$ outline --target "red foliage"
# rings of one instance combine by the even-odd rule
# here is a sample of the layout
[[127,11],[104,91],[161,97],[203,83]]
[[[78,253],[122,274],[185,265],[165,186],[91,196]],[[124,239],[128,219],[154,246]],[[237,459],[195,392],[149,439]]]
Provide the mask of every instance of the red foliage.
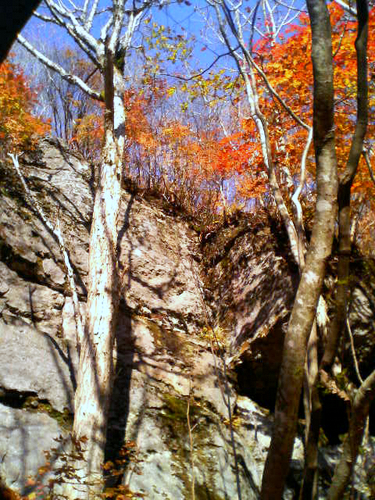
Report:
[[49,129],[49,123],[33,116],[32,109],[36,99],[35,91],[31,90],[29,83],[20,68],[9,62],[5,62],[0,65],[0,136],[3,146],[3,156],[8,151],[14,150],[19,152],[25,149],[30,149],[34,148],[39,137],[45,134]]

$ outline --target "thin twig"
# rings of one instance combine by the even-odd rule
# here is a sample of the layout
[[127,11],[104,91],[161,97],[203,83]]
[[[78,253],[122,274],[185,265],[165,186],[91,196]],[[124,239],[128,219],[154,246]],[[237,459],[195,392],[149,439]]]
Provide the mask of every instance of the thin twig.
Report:
[[347,329],[349,336],[350,340],[351,350],[353,358],[354,365],[357,377],[360,383],[363,384],[363,380],[360,373],[359,368],[359,366],[355,350],[353,334],[352,333],[350,325],[349,318],[347,317],[346,321]]
[[191,378],[189,381],[189,396],[187,406],[187,413],[186,411],[188,429],[189,435],[190,460],[191,465],[191,469],[192,483],[191,488],[192,500],[195,500],[195,484],[194,465],[193,444],[193,440],[191,424],[190,419],[190,407],[191,385]]
[[[212,333],[212,337],[209,338],[210,346],[210,350],[213,358],[214,366],[214,371],[223,400],[228,412],[231,446],[234,459],[234,467],[236,480],[237,494],[238,500],[242,500],[238,459],[236,448],[232,418],[232,413],[231,406],[229,385],[227,373],[227,367],[225,357],[221,356],[224,370],[223,377],[224,389],[219,374],[219,369],[217,365],[216,357],[212,338],[215,340],[217,347],[221,347],[214,329],[209,318],[206,304],[204,299],[204,295],[199,278],[194,270],[193,274],[196,280],[196,283],[201,295],[201,301],[204,313],[204,319],[205,325]],[[226,391],[227,397],[225,394]]]
[[[184,81],[190,81],[195,79],[201,76],[210,70],[216,63],[220,58],[230,55],[232,51],[222,54],[218,55],[210,65],[206,68],[200,72],[192,75],[193,76],[187,77],[183,77],[179,75],[167,73],[160,73],[161,76],[166,76],[175,78]],[[240,47],[235,47],[237,48],[233,50],[236,50]]]
[[366,164],[368,168],[371,179],[375,185],[375,176],[371,166],[371,163],[368,151],[364,149],[362,153],[365,159],[366,163]]

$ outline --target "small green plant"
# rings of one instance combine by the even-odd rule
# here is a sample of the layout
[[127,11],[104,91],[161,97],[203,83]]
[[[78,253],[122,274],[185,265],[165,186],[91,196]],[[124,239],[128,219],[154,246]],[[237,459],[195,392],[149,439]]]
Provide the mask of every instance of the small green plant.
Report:
[[343,370],[335,375],[335,378],[337,385],[338,388],[344,391],[348,391],[348,389],[350,385],[350,381],[348,377],[347,370],[348,369],[343,369]]
[[209,343],[212,349],[213,353],[217,354],[221,354],[225,352],[227,347],[227,334],[225,330],[221,327],[217,326],[213,328],[209,326],[204,326],[198,336]]

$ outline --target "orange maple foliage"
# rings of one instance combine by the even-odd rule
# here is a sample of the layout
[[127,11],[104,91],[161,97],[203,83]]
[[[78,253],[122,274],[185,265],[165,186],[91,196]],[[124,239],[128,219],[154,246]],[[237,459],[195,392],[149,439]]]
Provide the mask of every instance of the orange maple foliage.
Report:
[[[209,132],[195,133],[188,124],[183,124],[177,119],[169,118],[168,100],[171,96],[165,83],[161,80],[145,81],[140,89],[128,89],[124,95],[124,103],[126,111],[126,145],[124,157],[124,167],[126,174],[134,180],[138,186],[160,191],[172,200],[181,204],[187,203],[190,207],[212,202],[217,193],[219,184],[225,174],[214,168],[218,149],[216,138]],[[87,115],[76,123],[76,129],[71,142],[89,159],[99,159],[104,128],[102,112],[98,104],[98,113]]]
[[242,126],[242,130],[225,138],[220,141],[217,155],[215,161],[214,169],[221,173],[224,179],[230,179],[234,174],[239,174],[241,180],[237,184],[237,194],[241,199],[258,198],[266,192],[267,188],[266,175],[264,175],[263,163],[258,162],[259,151],[257,142],[251,135],[246,132],[247,128],[247,121],[243,119]]
[[[311,34],[307,15],[302,15],[297,25],[290,26],[285,36],[278,42],[274,42],[272,38],[262,39],[256,44],[253,54],[256,62],[264,71],[271,85],[297,116],[308,125],[312,125],[313,79],[311,57]],[[356,36],[356,22],[347,16],[341,7],[332,2],[330,8],[333,31],[336,143],[339,172],[345,168],[355,124],[356,112],[356,55],[354,43]],[[304,148],[307,140],[307,131],[296,122],[267,90],[261,75],[256,74],[257,82],[260,92],[260,108],[268,123],[273,159],[279,173],[288,170],[292,177],[298,173]],[[242,120],[241,130],[220,142],[220,153],[216,167],[219,170],[239,173],[243,176],[242,195],[252,197],[261,195],[267,188],[265,177],[258,174],[264,169],[263,158],[255,124],[252,119]],[[369,176],[367,167],[362,157],[352,191],[366,193],[367,199],[375,200],[375,187]],[[375,72],[375,8],[370,13],[368,55],[370,77]],[[369,125],[367,135],[367,144],[373,141],[375,124],[374,115],[375,97],[373,77],[370,81],[369,104]],[[311,146],[307,167],[310,172],[314,171],[313,150]],[[289,190],[293,185],[287,186],[286,178],[279,174],[279,180],[283,189]]]
[[[147,149],[154,145],[154,141],[153,136],[149,122],[151,98],[144,95],[146,90],[138,91],[129,88],[124,95],[124,104],[126,111],[126,132],[127,144],[125,156],[125,160],[127,159],[130,147],[135,144],[140,145]],[[87,159],[96,160],[100,158],[101,151],[104,134],[104,108],[102,103],[96,101],[94,112],[87,114],[81,118],[76,120],[75,127],[70,143],[80,151]]]
[[33,116],[32,109],[36,99],[36,94],[31,88],[21,69],[17,66],[8,61],[0,64],[0,139],[2,142],[2,149],[1,153],[4,157],[6,153],[11,151],[20,152],[26,149],[32,149],[35,147],[37,140],[49,130],[49,123]]

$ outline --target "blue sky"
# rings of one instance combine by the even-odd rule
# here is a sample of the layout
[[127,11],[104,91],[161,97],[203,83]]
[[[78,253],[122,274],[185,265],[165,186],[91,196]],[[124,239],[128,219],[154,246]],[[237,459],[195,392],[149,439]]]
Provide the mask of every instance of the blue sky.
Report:
[[[190,33],[198,39],[201,39],[201,33],[204,29],[204,21],[195,8],[202,8],[204,5],[204,0],[192,0],[189,5],[173,3],[162,8],[163,9],[152,8],[151,13],[152,19],[156,22],[170,28],[181,32]],[[27,24],[22,32],[24,36],[34,41],[39,39],[51,43],[61,41],[68,44],[70,43],[69,36],[65,32],[54,25],[44,22],[34,17],[33,16]],[[101,21],[99,21],[93,25],[93,32],[94,36],[99,36]],[[46,15],[46,8],[42,7],[38,10]],[[103,1],[103,5],[108,4],[108,1]],[[103,14],[99,19],[104,20]],[[66,0],[65,5],[70,5]],[[83,3],[79,1],[75,3]]]
[[[190,41],[194,36],[194,57],[196,66],[202,68],[208,66],[215,58],[219,54],[227,51],[215,38],[205,24],[205,21],[201,14],[202,11],[207,13],[210,9],[204,0],[190,0],[188,4],[171,2],[171,4],[160,9],[153,7],[151,11],[152,20],[169,28],[173,31],[185,34]],[[23,35],[36,45],[47,46],[55,45],[58,48],[64,45],[71,45],[72,41],[65,31],[53,25],[44,22],[36,18],[32,18],[24,29]],[[95,37],[99,35],[101,22],[99,21],[94,24],[93,33]],[[248,7],[251,8],[256,4],[256,0],[244,0],[244,8]],[[101,5],[105,6],[109,4],[110,0],[102,0]],[[77,4],[82,4],[84,0],[75,0]],[[46,13],[46,9],[41,6],[40,11]],[[63,0],[66,5],[69,6],[69,0]],[[105,16],[102,15],[99,19],[104,20]]]
[[[207,27],[201,12],[207,13],[212,10],[207,5],[205,0],[189,0],[189,4],[172,2],[161,9],[153,7],[150,13],[153,21],[170,28],[175,32],[186,35],[187,39],[191,42],[194,48],[191,64],[195,69],[203,69],[209,66],[219,54],[225,53],[226,49]],[[42,51],[52,47],[60,48],[68,46],[76,46],[70,37],[64,30],[53,25],[42,21],[36,18],[32,18],[24,29],[23,35],[37,46],[41,47]],[[94,36],[99,36],[100,28],[106,18],[103,14],[94,25],[93,30]],[[243,8],[253,8],[256,4],[256,0],[243,0]],[[233,62],[227,59],[219,61],[220,66],[233,67]],[[101,0],[100,5],[104,7],[110,4],[110,0]],[[305,7],[303,0],[296,0],[296,6]],[[85,0],[74,0],[76,4],[82,5]],[[47,13],[46,7],[40,7],[39,11]],[[65,5],[69,6],[69,0],[62,0]],[[258,8],[258,17],[262,14]],[[177,68],[170,68],[172,73]]]

